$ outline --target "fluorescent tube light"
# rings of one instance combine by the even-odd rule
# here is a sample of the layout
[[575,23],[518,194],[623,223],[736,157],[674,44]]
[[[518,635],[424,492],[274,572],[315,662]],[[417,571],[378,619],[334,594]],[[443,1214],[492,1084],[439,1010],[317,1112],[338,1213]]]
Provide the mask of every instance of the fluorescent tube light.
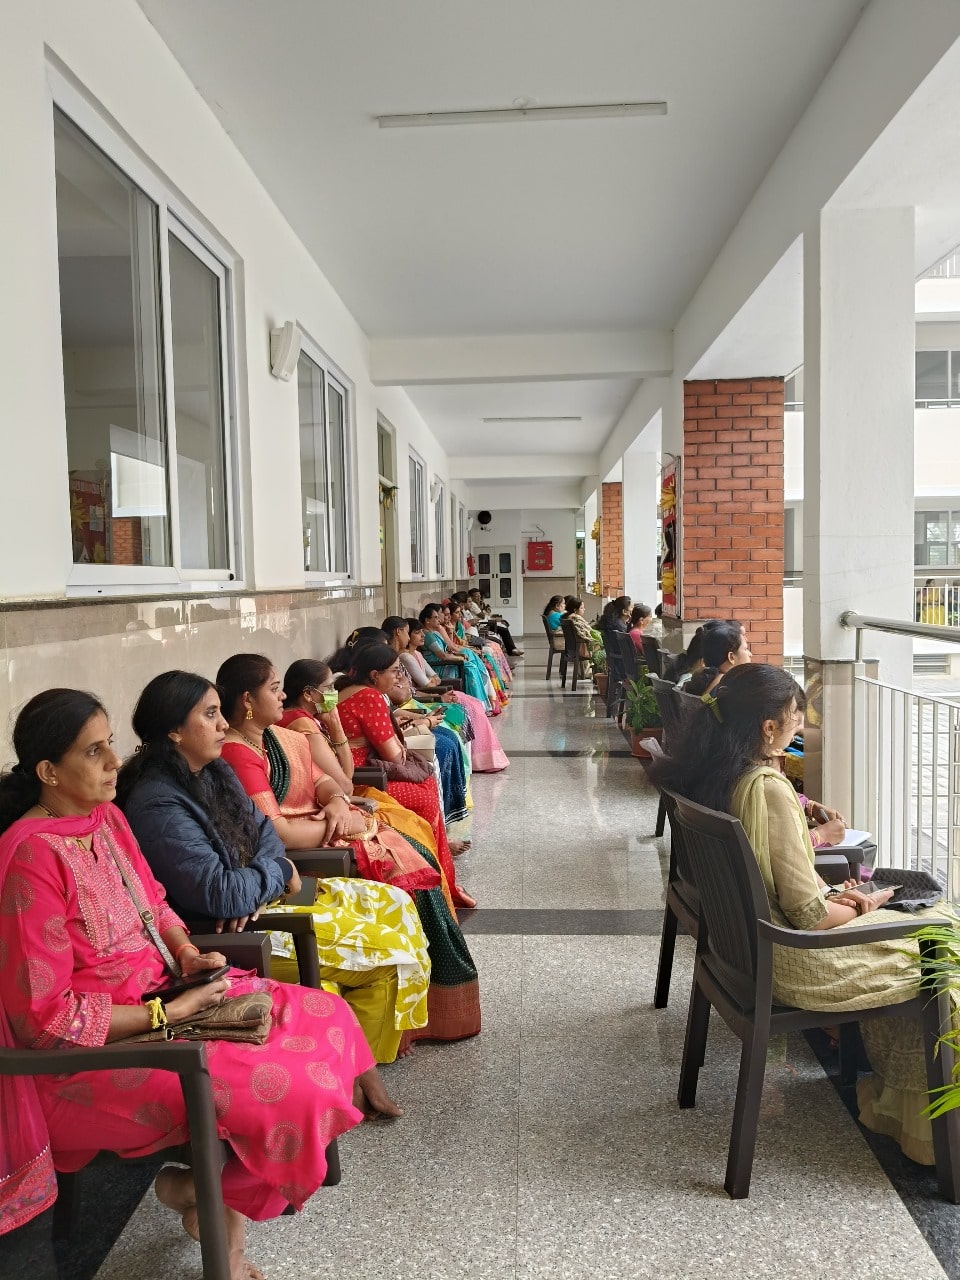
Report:
[[519,423],[560,422],[582,422],[582,416],[552,415],[529,415],[513,417],[508,416],[486,417],[482,418],[482,422],[488,424],[498,423],[502,424]]
[[663,101],[553,106],[538,106],[381,115],[376,117],[379,128],[395,128],[451,125],[516,123],[530,121],[611,118],[639,116],[662,116],[667,114],[667,103]]

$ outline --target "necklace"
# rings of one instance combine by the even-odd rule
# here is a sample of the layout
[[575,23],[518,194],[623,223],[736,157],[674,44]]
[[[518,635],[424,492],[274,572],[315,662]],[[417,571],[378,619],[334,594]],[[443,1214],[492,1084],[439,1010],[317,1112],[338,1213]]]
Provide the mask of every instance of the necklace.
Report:
[[[36,807],[40,808],[46,815],[55,820],[61,820],[64,816],[54,811],[38,800]],[[88,851],[92,850],[92,836],[89,844],[85,843],[83,838],[78,836],[66,837],[72,841],[79,847]]]
[[241,730],[231,727],[229,732],[236,734],[244,743],[254,750],[263,758],[265,758],[266,753],[261,743],[256,742]]

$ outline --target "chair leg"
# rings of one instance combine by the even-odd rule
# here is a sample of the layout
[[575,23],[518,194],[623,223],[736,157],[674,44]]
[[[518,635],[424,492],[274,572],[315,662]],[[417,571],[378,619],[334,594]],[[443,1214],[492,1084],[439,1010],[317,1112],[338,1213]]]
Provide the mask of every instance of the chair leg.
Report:
[[659,801],[658,811],[655,829],[655,836],[660,837],[664,834],[667,810],[665,799],[661,794]]
[[232,1280],[223,1205],[221,1174],[221,1146],[217,1133],[216,1118],[208,1073],[181,1076],[181,1080],[187,1112],[191,1143],[203,1272],[204,1280]]
[[659,959],[655,986],[654,1001],[654,1008],[667,1008],[669,992],[678,926],[678,918],[667,904],[664,912]]
[[753,1166],[769,1036],[767,1028],[753,1023],[752,1034],[744,1040],[741,1051],[740,1068],[724,1188],[730,1197],[735,1199],[748,1197]]
[[339,1185],[341,1178],[341,1167],[337,1140],[333,1139],[326,1147],[327,1172],[322,1184],[324,1186],[334,1186]]
[[56,1176],[57,1182],[57,1197],[53,1211],[52,1228],[52,1240],[57,1241],[67,1240],[72,1236],[77,1225],[80,1197],[79,1179],[77,1173],[66,1173],[58,1172]]
[[678,1091],[678,1104],[682,1109],[695,1106],[699,1071],[704,1062],[710,1012],[709,1001],[702,991],[698,982],[700,963],[698,959],[696,965],[690,1000]]
[[578,681],[580,677],[580,663],[579,658],[575,658],[568,665],[572,666],[572,691],[576,693]]
[[560,676],[560,683],[561,689],[565,689],[566,685],[567,670],[568,666],[565,653],[560,656],[559,666]]
[[546,680],[549,680],[551,676],[552,664],[554,657],[554,650],[551,643],[548,649],[548,659],[546,671]]
[[856,1083],[858,1074],[860,1039],[857,1022],[843,1023],[839,1028],[839,1074],[841,1085],[851,1085]]

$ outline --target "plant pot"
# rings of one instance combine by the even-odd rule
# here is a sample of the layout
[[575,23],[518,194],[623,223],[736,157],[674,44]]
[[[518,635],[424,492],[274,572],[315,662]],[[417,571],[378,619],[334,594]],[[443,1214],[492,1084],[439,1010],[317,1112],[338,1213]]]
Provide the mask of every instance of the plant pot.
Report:
[[608,677],[606,672],[595,672],[593,678],[595,684],[600,697],[605,703],[607,695],[607,685]]
[[651,753],[640,744],[643,739],[653,738],[661,742],[663,730],[661,726],[645,728],[641,731],[631,730],[631,752],[634,757],[647,759],[651,757]]

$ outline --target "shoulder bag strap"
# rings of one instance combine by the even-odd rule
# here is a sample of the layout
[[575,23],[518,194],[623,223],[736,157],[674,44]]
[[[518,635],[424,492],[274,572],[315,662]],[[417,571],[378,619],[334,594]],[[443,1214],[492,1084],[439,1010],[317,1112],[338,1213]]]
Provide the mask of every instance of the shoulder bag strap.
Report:
[[111,844],[110,851],[123,883],[129,894],[136,910],[151,940],[157,949],[170,973],[177,978],[183,976],[180,967],[156,928],[155,919],[152,910],[142,904]]

